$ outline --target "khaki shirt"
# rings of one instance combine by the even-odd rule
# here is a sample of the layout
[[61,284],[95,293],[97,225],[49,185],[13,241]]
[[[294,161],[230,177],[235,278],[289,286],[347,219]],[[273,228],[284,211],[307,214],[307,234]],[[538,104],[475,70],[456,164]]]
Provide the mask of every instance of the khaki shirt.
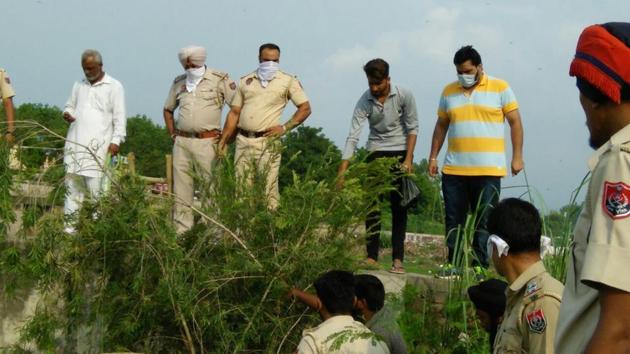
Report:
[[574,230],[573,240],[570,247],[571,255],[568,259],[567,277],[556,340],[556,352],[569,354],[582,353],[591,339],[599,320],[600,313],[599,294],[594,286],[601,284],[627,292],[630,292],[630,232],[630,145],[630,124],[612,136],[608,142],[598,149],[589,161],[592,174],[583,208]]
[[303,354],[391,354],[385,343],[377,338],[376,335],[367,337],[366,334],[371,334],[370,330],[361,323],[354,320],[352,316],[344,315],[332,316],[315,328],[304,330],[302,338],[295,353]]
[[185,132],[198,132],[216,129],[221,129],[221,114],[224,103],[231,104],[236,90],[236,86],[234,82],[230,80],[227,73],[212,70],[208,68],[203,77],[193,92],[186,91],[186,75],[181,75],[176,77],[170,89],[168,96],[164,105],[164,109],[172,112],[179,107],[178,117],[176,123],[176,128]]
[[8,75],[4,69],[0,68],[0,97],[3,99],[7,99],[12,97],[16,95],[11,85],[11,83],[10,79]]
[[274,77],[269,82],[267,87],[263,88],[255,71],[241,78],[236,94],[231,105],[237,107],[241,107],[241,111],[239,120],[238,127],[245,130],[259,132],[280,124],[279,120],[286,105],[289,99],[297,106],[309,101],[300,83],[296,77],[278,70]]
[[506,290],[507,300],[506,310],[501,325],[498,330],[494,345],[494,354],[507,353],[554,353],[553,344],[563,289],[563,285],[547,273],[543,263],[540,261],[531,266],[514,281]]

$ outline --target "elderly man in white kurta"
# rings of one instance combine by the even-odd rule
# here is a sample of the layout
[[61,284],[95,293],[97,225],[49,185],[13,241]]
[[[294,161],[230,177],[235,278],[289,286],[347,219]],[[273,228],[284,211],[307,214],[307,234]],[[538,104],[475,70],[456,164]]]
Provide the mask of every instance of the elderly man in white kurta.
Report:
[[[126,134],[126,118],[123,86],[120,82],[105,73],[102,68],[102,58],[99,52],[94,50],[87,50],[82,54],[81,62],[85,78],[75,83],[70,97],[65,106],[63,116],[66,121],[70,123],[65,146],[64,157],[64,162],[66,170],[66,182],[67,192],[64,207],[64,211],[67,216],[75,213],[78,209],[86,196],[94,198],[100,194],[103,176],[103,166],[108,153],[113,156],[117,154]],[[74,229],[69,223],[65,231],[73,233]]]

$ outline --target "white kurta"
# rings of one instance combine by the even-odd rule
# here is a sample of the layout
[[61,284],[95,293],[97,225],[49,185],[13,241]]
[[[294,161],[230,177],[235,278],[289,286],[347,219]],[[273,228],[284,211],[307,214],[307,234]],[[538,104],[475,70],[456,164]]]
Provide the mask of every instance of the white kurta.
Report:
[[84,79],[75,83],[70,97],[65,106],[64,111],[69,113],[76,119],[70,126],[68,131],[64,154],[64,162],[67,174],[75,174],[88,177],[101,177],[103,164],[108,148],[111,143],[119,145],[124,141],[126,134],[126,117],[123,84],[105,73],[103,79],[93,85]]

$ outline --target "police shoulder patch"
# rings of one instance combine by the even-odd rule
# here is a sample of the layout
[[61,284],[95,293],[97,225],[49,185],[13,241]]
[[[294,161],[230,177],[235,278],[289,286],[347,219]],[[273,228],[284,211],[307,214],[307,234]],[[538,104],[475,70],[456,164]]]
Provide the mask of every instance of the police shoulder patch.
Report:
[[602,205],[603,210],[608,216],[614,220],[618,219],[622,219],[630,216],[630,186],[622,182],[611,182],[605,181],[604,186]]
[[230,89],[232,90],[236,90],[236,83],[232,81],[229,85]]
[[524,297],[527,297],[537,292],[541,288],[538,286],[538,282],[534,280],[533,280],[528,283],[527,282],[526,289],[524,295]]
[[250,78],[247,79],[245,83],[247,84],[245,85],[250,85],[253,80],[254,79],[250,77]]
[[6,77],[4,78],[6,83],[9,84],[11,84],[10,78],[8,76],[4,76]]
[[546,320],[542,309],[538,309],[527,313],[526,317],[528,325],[529,330],[534,333],[543,333],[546,328]]

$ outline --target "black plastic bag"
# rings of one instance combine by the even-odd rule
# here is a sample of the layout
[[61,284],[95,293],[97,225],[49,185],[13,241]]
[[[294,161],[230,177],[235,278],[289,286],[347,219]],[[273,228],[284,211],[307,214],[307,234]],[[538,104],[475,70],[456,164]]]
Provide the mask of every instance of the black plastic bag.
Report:
[[401,190],[402,194],[401,205],[402,207],[406,207],[411,206],[413,202],[417,200],[420,194],[420,191],[416,184],[412,178],[408,176],[403,176],[401,182],[402,186]]

